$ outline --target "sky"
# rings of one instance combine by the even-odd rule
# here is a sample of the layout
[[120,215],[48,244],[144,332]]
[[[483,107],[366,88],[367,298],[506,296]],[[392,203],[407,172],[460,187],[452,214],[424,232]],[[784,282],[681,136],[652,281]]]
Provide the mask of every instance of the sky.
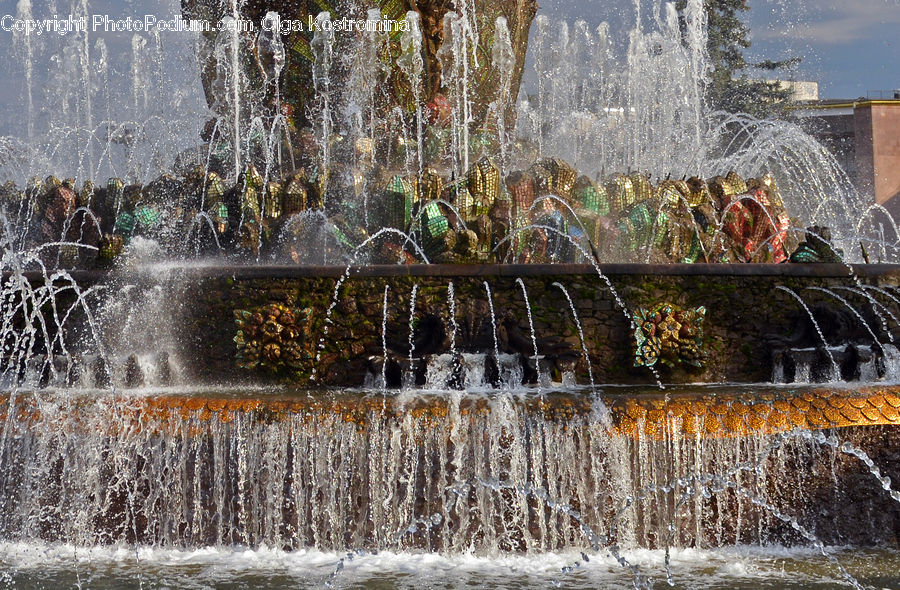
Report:
[[[877,92],[900,89],[900,0],[747,0],[750,10],[745,13],[753,44],[747,52],[748,62],[801,57],[802,63],[786,77],[819,82],[821,98],[837,98],[878,97]],[[586,20],[592,27],[606,20],[614,36],[624,41],[635,22],[635,2],[640,3],[645,18],[655,0],[539,0],[540,11],[551,19]],[[9,133],[12,127],[20,127],[24,101],[22,60],[17,56],[11,33],[0,30],[0,136]],[[178,8],[179,0],[86,0],[91,14],[130,15],[147,13],[171,16]],[[103,35],[110,49],[112,67],[119,73],[112,82],[126,83],[130,76],[131,34],[120,33]],[[72,4],[83,0],[32,0],[34,14],[39,17],[49,16],[50,7],[56,6],[58,14],[67,14]],[[52,55],[52,39],[46,38],[37,47],[43,58],[44,73],[36,72],[36,82],[46,79],[47,61]],[[16,13],[17,0],[0,0],[0,17]],[[173,66],[183,75],[193,74],[183,58]],[[41,88],[41,92],[54,92],[52,88]]]
[[900,89],[900,0],[781,0],[777,1],[749,0],[749,22],[753,44],[748,54],[749,60],[780,59],[795,56],[804,58],[796,74],[797,78],[819,81],[821,98],[851,98],[871,96],[873,92]]
[[[748,62],[755,63],[766,59],[777,60],[801,56],[802,62],[792,74],[798,80],[810,80],[820,83],[820,98],[857,98],[873,91],[900,89],[900,0],[746,0],[750,9],[743,14],[750,29],[752,46],[746,53]],[[560,17],[570,20],[582,18],[592,26],[608,20],[612,30],[626,31],[633,26],[635,15],[634,2],[618,0],[539,0],[541,11],[551,17]],[[643,0],[643,14],[649,13],[650,1]]]
[[[25,101],[22,45],[14,42],[13,33],[0,29],[0,136],[21,132]],[[180,12],[180,0],[31,0],[33,18],[44,19],[57,15],[62,19],[74,12],[72,7],[86,1],[89,15],[107,15],[111,18],[142,17],[147,14],[169,19]],[[161,65],[163,82],[156,89],[160,98],[168,100],[174,94],[200,95],[199,70],[192,55],[195,35],[188,33],[162,33],[164,50],[168,55]],[[114,102],[124,104],[131,103],[133,41],[134,32],[90,32],[90,55],[96,69],[97,53],[96,42],[102,38],[108,48],[110,95]],[[39,37],[33,36],[32,49],[34,53],[34,103],[48,104],[47,95],[68,90],[58,87],[60,80],[54,80],[50,65],[65,44],[71,45],[80,43],[77,35],[45,34]],[[0,19],[9,14],[16,15],[18,0],[0,0]],[[154,41],[145,33],[148,49],[147,58],[153,62]],[[72,71],[71,84],[77,88],[80,83],[80,72]]]

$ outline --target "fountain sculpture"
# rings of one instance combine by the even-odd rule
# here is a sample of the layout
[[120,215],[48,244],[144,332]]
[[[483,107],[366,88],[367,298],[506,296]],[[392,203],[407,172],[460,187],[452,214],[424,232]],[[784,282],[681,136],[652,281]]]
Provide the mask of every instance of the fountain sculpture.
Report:
[[[148,76],[162,73],[166,54],[159,34],[133,37],[131,120],[113,121],[109,53],[103,38],[62,37],[59,63],[82,72],[82,84],[55,98],[72,120],[41,122],[33,102],[35,40],[20,36],[27,95],[25,138],[0,138],[0,244],[0,384],[0,556],[14,585],[67,580],[21,564],[20,553],[62,551],[61,572],[94,567],[87,553],[108,546],[132,548],[126,575],[165,579],[142,561],[142,551],[238,550],[324,556],[326,565],[302,566],[328,588],[379,551],[402,559],[563,555],[567,561],[542,573],[564,587],[585,581],[650,588],[654,577],[680,584],[677,559],[691,551],[800,546],[829,570],[824,579],[855,586],[899,579],[848,565],[862,549],[834,550],[835,545],[880,548],[879,559],[895,566],[900,514],[898,347],[900,306],[897,225],[858,194],[827,152],[794,124],[707,112],[703,102],[706,32],[702,1],[635,7],[636,22],[623,51],[607,26],[552,24],[532,0],[393,2],[283,2],[184,0],[183,19],[230,25],[194,34],[203,102],[195,107],[193,146],[177,145],[182,134]],[[30,19],[39,8],[20,0],[16,16]],[[608,563],[616,573],[602,575],[589,563]],[[115,585],[115,577],[95,572],[99,585]],[[73,14],[89,14],[88,1],[78,0]],[[259,572],[258,584],[284,583]]]

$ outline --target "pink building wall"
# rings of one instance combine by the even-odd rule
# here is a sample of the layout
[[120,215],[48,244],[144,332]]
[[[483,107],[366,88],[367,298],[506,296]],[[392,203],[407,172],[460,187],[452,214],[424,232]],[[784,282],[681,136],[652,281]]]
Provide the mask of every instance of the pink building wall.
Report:
[[876,203],[888,206],[893,211],[900,211],[900,101],[887,102],[873,101],[859,104],[854,110],[854,127],[856,138],[856,155],[860,180],[869,184],[868,188],[874,193]]

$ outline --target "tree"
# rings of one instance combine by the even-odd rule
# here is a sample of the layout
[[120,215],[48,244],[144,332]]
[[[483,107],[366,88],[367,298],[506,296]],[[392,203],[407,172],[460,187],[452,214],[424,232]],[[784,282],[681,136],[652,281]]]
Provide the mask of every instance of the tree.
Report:
[[[709,84],[707,88],[707,99],[711,108],[734,113],[743,112],[759,117],[769,117],[781,115],[790,103],[791,91],[776,83],[748,77],[747,69],[752,67],[768,72],[770,77],[776,77],[775,73],[794,67],[800,62],[799,58],[778,61],[766,60],[756,64],[748,64],[743,52],[750,47],[749,28],[742,19],[742,15],[750,9],[745,0],[703,0],[707,16],[707,49],[710,61]],[[682,27],[684,31],[684,11],[687,0],[679,0],[676,5],[681,16]]]

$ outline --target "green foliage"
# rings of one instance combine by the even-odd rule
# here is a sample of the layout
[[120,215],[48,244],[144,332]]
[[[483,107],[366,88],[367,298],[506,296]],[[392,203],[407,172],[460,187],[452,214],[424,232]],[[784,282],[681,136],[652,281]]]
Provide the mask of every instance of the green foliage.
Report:
[[[707,100],[712,109],[735,113],[742,112],[759,117],[773,117],[784,113],[790,103],[791,90],[780,88],[778,84],[748,77],[747,69],[751,67],[766,71],[766,77],[779,77],[777,73],[795,67],[800,61],[799,57],[780,61],[765,60],[756,64],[748,64],[743,52],[750,47],[749,29],[741,17],[750,9],[744,0],[703,0],[707,16],[707,46],[710,62],[709,83],[707,87]],[[681,15],[682,25],[686,0],[679,0],[676,5]]]

